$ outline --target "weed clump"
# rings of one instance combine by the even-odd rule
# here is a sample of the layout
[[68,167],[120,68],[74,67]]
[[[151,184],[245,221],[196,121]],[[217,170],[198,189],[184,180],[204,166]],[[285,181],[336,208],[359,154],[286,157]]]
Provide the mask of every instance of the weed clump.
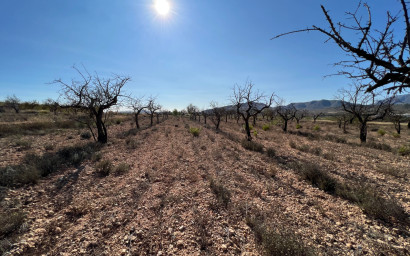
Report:
[[313,128],[314,131],[320,131],[321,129],[319,125],[315,125]]
[[211,179],[210,183],[210,187],[212,191],[215,195],[218,202],[219,203],[225,207],[227,207],[229,203],[231,200],[231,195],[230,191],[221,184],[212,179]]
[[113,168],[113,165],[111,161],[107,159],[106,159],[97,163],[95,169],[96,167],[96,172],[100,175],[104,177],[109,175],[111,172]]
[[308,181],[314,186],[328,193],[333,194],[335,193],[337,183],[335,179],[334,179],[325,172],[317,165],[310,163],[305,163],[300,165],[300,168],[301,176],[304,180]]
[[0,238],[4,237],[15,231],[20,228],[20,227],[24,222],[26,217],[25,213],[20,210],[16,210],[12,211],[0,212]]
[[259,143],[252,141],[248,141],[247,139],[243,139],[241,142],[241,144],[245,149],[258,152],[262,152],[263,150],[263,145]]
[[303,127],[299,124],[296,124],[296,129],[301,129]]
[[398,153],[403,156],[410,155],[410,146],[402,146],[398,149]]
[[194,137],[198,137],[200,132],[200,128],[190,127],[189,131]]
[[376,132],[381,136],[384,136],[386,133],[386,131],[382,129],[380,129]]
[[263,250],[266,255],[298,255],[302,256],[316,255],[313,249],[305,246],[299,237],[287,230],[278,228],[274,229],[270,227],[266,224],[266,220],[260,216],[253,216],[246,219],[247,224],[251,229],[254,233],[255,237],[257,243],[260,244]]
[[114,174],[118,176],[121,175],[122,175],[128,172],[131,168],[129,164],[123,162],[116,166],[114,170]]
[[272,158],[276,157],[276,152],[274,148],[267,148],[266,153],[268,157]]
[[270,129],[270,125],[268,124],[264,124],[262,127],[263,131],[266,131]]
[[85,159],[90,159],[95,152],[99,150],[100,145],[92,143],[80,146],[74,146],[63,148],[54,153],[52,152],[45,152],[42,156],[31,153],[25,155],[21,164],[19,165],[7,166],[0,169],[0,186],[13,187],[17,187],[26,184],[36,183],[36,182],[40,177],[49,175],[49,174],[57,171],[62,168],[72,166],[79,166]]
[[87,139],[87,140],[91,138],[91,133],[87,131],[88,132],[86,132],[81,133],[80,137],[83,139]]
[[391,134],[393,135],[392,136],[395,138],[400,138],[401,137],[399,133],[395,132]]

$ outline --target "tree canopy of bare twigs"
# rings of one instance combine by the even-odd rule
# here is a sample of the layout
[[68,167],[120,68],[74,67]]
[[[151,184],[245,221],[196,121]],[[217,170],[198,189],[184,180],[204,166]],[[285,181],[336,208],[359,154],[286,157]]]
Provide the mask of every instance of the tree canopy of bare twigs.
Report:
[[362,143],[366,142],[367,134],[367,123],[370,121],[381,120],[389,114],[392,108],[394,101],[394,97],[388,97],[384,98],[379,94],[375,93],[374,91],[370,92],[366,92],[367,85],[353,84],[349,90],[345,89],[340,90],[337,98],[341,101],[342,109],[346,112],[356,117],[359,122],[360,126],[360,140]]
[[[366,92],[371,92],[381,87],[388,92],[395,91],[401,92],[406,89],[410,88],[410,23],[408,13],[407,2],[404,0],[400,0],[402,12],[394,16],[390,11],[387,11],[385,26],[382,28],[375,28],[372,18],[371,8],[365,3],[359,2],[357,9],[353,12],[347,12],[347,23],[334,21],[329,12],[322,4],[321,8],[323,13],[328,24],[328,28],[319,27],[314,25],[305,29],[297,30],[277,35],[272,39],[295,33],[313,31],[317,31],[325,35],[330,40],[334,42],[351,57],[346,60],[341,61],[335,64],[341,66],[340,74],[356,80],[358,79],[367,84],[366,88]],[[357,40],[348,40],[346,36],[350,31],[357,35]],[[361,17],[360,13],[363,9],[368,14],[366,19]],[[396,25],[404,24],[404,29],[394,29]]]
[[[78,68],[74,67],[80,76],[80,80],[72,80],[70,84],[62,81],[61,79],[56,79],[53,83],[60,85],[61,89],[60,95],[63,99],[61,103],[61,107],[89,112],[87,113],[93,121],[97,130],[97,138],[98,142],[105,143],[108,141],[108,136],[104,118],[105,111],[119,103],[119,98],[122,96],[121,91],[124,86],[131,78],[127,76],[114,75],[109,78],[101,78],[98,74],[92,75],[86,71],[82,72]],[[91,126],[89,126],[90,130],[92,131]]]
[[301,120],[309,115],[309,111],[307,110],[297,110],[294,117],[295,117],[297,124],[299,124]]
[[218,130],[220,125],[221,119],[225,112],[225,110],[224,108],[219,106],[217,102],[213,101],[210,103],[211,111],[211,115],[210,117],[212,122],[215,126],[215,129]]
[[7,96],[5,102],[5,106],[9,108],[11,108],[17,113],[21,112],[20,111],[20,104],[21,102],[19,98],[15,95],[11,96]]
[[150,126],[153,126],[153,120],[154,116],[156,113],[158,111],[163,107],[155,101],[157,101],[156,98],[151,96],[148,100],[147,109],[149,113],[150,117]]
[[247,136],[247,140],[251,141],[252,139],[250,131],[249,122],[250,118],[259,114],[265,109],[269,108],[273,104],[274,96],[273,92],[269,97],[253,88],[254,86],[252,82],[248,81],[242,86],[235,85],[233,89],[233,95],[231,99],[232,104],[236,107],[237,114],[241,116],[245,123],[245,128]]
[[147,103],[144,103],[143,97],[138,98],[134,98],[130,97],[128,100],[128,104],[131,109],[133,110],[134,116],[135,121],[137,129],[140,129],[139,120],[139,116],[143,110],[147,108]]

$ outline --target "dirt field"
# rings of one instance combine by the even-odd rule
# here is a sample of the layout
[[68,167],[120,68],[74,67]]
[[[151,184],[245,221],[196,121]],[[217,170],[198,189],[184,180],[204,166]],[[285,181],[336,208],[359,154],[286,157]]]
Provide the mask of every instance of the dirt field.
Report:
[[[263,150],[259,152],[245,149],[241,143],[245,133],[241,124],[232,119],[221,121],[221,131],[216,132],[210,120],[198,122],[185,117],[172,117],[152,127],[147,126],[149,120],[143,119],[143,129],[137,131],[132,120],[128,117],[108,128],[109,142],[98,151],[99,157],[86,159],[75,167],[64,168],[38,180],[37,184],[30,184],[1,191],[1,212],[18,209],[27,215],[21,225],[2,239],[1,246],[9,251],[10,255],[254,255],[273,254],[278,246],[291,246],[302,255],[352,255],[410,255],[409,227],[410,199],[410,156],[397,154],[398,148],[410,144],[410,131],[404,125],[400,138],[392,137],[393,126],[389,124],[372,124],[369,128],[368,140],[371,147],[360,146],[357,127],[350,125],[347,134],[343,134],[336,123],[301,121],[302,129],[296,129],[293,122],[289,124],[289,133],[284,133],[279,126],[272,125],[265,132],[261,126],[269,122],[259,120],[254,128],[253,141],[263,145]],[[62,129],[41,134],[0,137],[0,167],[21,163],[25,155],[31,152],[40,155],[46,152],[52,154],[64,147],[92,142],[81,138],[86,129]],[[404,211],[404,219],[369,210],[367,202],[353,199],[337,190],[327,190],[309,182],[300,170],[312,164],[341,184],[356,188],[369,188],[387,203],[391,203]],[[130,166],[129,170],[101,174],[102,162],[108,160],[113,164],[112,170],[118,170],[117,166]],[[200,128],[199,136],[195,137],[188,131],[190,127]],[[377,132],[381,128],[387,132],[383,137]],[[271,249],[273,243],[279,245]]]

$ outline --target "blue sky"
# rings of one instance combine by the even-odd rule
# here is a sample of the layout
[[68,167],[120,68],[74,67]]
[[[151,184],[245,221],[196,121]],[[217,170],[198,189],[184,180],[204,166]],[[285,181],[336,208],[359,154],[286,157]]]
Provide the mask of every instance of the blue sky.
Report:
[[[213,99],[221,104],[227,104],[234,84],[242,84],[247,80],[252,80],[256,88],[269,94],[273,92],[291,102],[309,101],[316,99],[333,99],[338,89],[347,85],[350,81],[342,77],[322,78],[338,71],[332,64],[345,58],[343,53],[333,42],[324,43],[325,37],[317,33],[302,33],[270,41],[271,36],[290,30],[304,28],[313,24],[327,27],[319,4],[324,4],[334,18],[343,20],[345,11],[352,11],[357,7],[358,0],[333,1],[305,0],[290,1],[286,0],[170,0],[171,12],[165,17],[158,15],[153,7],[153,0],[34,0],[0,0],[0,101],[12,93],[23,100],[43,100],[50,97],[57,98],[59,86],[47,84],[57,78],[67,81],[78,76],[71,67],[85,65],[89,71],[96,71],[102,76],[114,73],[128,75],[133,79],[125,87],[127,92],[137,96],[157,96],[159,103],[168,109],[185,108],[190,102],[201,108],[207,108]],[[376,24],[384,24],[386,10],[400,10],[399,1],[374,0],[370,2]]]

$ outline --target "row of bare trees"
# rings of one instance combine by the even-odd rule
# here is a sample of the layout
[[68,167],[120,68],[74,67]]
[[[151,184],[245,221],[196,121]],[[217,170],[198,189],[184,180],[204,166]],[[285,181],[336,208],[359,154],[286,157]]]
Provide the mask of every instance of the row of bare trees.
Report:
[[[310,113],[306,110],[297,109],[293,104],[286,105],[284,100],[273,94],[268,96],[255,90],[252,82],[247,82],[243,86],[235,85],[231,99],[232,106],[226,107],[221,107],[215,102],[211,102],[209,111],[200,111],[191,103],[187,108],[187,112],[192,120],[197,120],[197,117],[203,116],[206,124],[206,118],[210,117],[217,130],[224,115],[227,117],[233,113],[237,120],[242,119],[245,128],[247,140],[252,140],[250,124],[252,118],[254,125],[258,115],[271,120],[278,116],[282,121],[283,125],[282,130],[287,133],[288,122],[294,119],[298,125],[302,119],[310,115],[315,123],[319,117],[325,114],[322,112],[314,112]],[[400,123],[405,121],[405,116],[394,110],[395,96],[388,97],[384,94],[373,92],[367,92],[367,85],[355,84],[346,89],[340,90],[337,97],[341,105],[340,110],[343,111],[336,116],[339,126],[345,133],[347,123],[352,123],[355,119],[359,124],[359,137],[361,142],[366,142],[367,138],[367,131],[368,123],[372,121],[383,120],[389,120],[394,123],[397,133],[400,133],[401,127]],[[276,107],[271,107],[274,102]]]

